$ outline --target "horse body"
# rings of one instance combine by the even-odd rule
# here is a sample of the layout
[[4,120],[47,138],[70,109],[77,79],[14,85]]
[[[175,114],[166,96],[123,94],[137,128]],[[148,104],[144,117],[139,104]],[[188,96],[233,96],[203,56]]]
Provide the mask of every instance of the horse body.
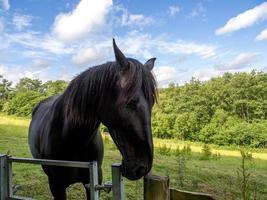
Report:
[[[101,135],[98,129],[101,122],[108,127],[110,133],[113,140],[122,154],[122,172],[124,176],[131,180],[135,180],[140,178],[151,170],[153,158],[153,147],[151,131],[151,111],[155,98],[155,83],[152,75],[150,71],[153,67],[155,59],[151,59],[144,65],[133,59],[126,59],[116,45],[114,40],[113,45],[117,62],[112,62],[91,68],[82,73],[72,80],[68,87],[63,94],[51,97],[40,102],[34,109],[32,114],[32,118],[29,130],[29,143],[30,149],[34,158],[77,161],[98,161],[99,182],[101,183],[102,179],[102,175],[101,166],[103,158],[103,143]],[[89,169],[84,169],[46,166],[42,166],[49,179],[50,189],[55,199],[66,199],[65,189],[72,183],[81,182],[86,185],[89,180]],[[87,199],[91,199],[89,192],[86,188],[87,195]]]
[[[88,130],[88,126],[79,126],[73,125],[66,121],[62,112],[62,95],[51,97],[41,102],[34,110],[30,126],[29,143],[32,154],[34,158],[59,160],[80,161],[86,162],[93,161],[97,161],[99,168],[99,181],[101,184],[102,178],[101,166],[103,158],[103,147],[102,138],[98,129],[92,130]],[[89,183],[89,170],[87,169],[61,167],[41,166],[49,178],[50,188],[54,197],[57,199],[65,198],[63,190],[71,184],[78,182],[82,182],[84,185]]]

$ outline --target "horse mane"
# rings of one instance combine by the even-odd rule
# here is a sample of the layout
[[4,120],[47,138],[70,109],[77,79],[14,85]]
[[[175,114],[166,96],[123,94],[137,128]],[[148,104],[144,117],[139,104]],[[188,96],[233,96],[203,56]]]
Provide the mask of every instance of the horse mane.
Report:
[[117,95],[117,91],[119,79],[123,76],[124,78],[124,87],[118,96],[120,103],[128,103],[135,97],[137,90],[141,87],[145,97],[151,107],[157,99],[157,89],[156,82],[152,73],[136,60],[128,58],[130,67],[124,72],[121,71],[118,63],[114,62],[108,62],[108,63],[92,67],[81,73],[72,80],[62,96],[63,102],[63,110],[64,114],[67,118],[75,123],[82,124],[93,124],[97,125],[95,120],[96,116],[99,111],[102,104],[108,101],[106,98],[108,94]]
[[59,97],[59,95],[53,95],[55,96],[51,96],[47,98],[42,100],[37,104],[33,107],[31,115],[33,118],[34,115],[41,105],[42,104],[46,102],[56,98],[57,97]]

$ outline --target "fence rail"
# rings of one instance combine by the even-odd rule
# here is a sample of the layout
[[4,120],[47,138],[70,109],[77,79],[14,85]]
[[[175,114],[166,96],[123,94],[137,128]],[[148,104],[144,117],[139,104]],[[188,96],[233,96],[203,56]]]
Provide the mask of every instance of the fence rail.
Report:
[[97,162],[93,161],[94,162],[86,162],[68,161],[54,160],[40,159],[24,158],[12,157],[8,155],[4,154],[5,155],[0,155],[0,200],[32,200],[31,198],[15,196],[13,192],[12,169],[12,163],[20,163],[31,164],[46,165],[64,167],[88,168],[90,177],[88,177],[89,183],[88,187],[89,187],[92,200],[99,200],[99,190],[104,189],[102,190],[108,191],[112,190],[112,200],[125,200],[124,191],[124,184],[120,169],[120,164],[114,164],[111,166],[112,170],[112,183],[108,183],[103,185],[99,185],[98,180],[98,175]]

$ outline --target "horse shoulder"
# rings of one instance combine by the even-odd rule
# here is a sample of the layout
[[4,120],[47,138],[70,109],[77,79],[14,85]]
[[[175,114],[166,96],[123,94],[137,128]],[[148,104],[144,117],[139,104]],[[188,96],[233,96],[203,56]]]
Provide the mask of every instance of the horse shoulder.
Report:
[[34,107],[32,114],[32,119],[30,123],[29,132],[29,141],[30,149],[33,155],[33,157],[38,158],[42,158],[47,145],[48,145],[49,141],[49,140],[48,136],[52,129],[51,127],[52,121],[54,118],[53,105],[55,102],[59,97],[60,96],[53,96],[43,100]]

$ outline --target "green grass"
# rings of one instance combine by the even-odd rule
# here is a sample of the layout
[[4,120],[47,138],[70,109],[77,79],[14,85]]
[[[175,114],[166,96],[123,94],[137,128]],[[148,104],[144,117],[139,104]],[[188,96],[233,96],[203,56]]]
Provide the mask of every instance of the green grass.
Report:
[[[181,140],[173,139],[163,139],[155,138],[154,141],[155,146],[158,147],[167,144],[167,146],[173,149],[177,148],[178,147],[182,147],[188,145],[191,147],[192,151],[197,153],[201,152],[202,146],[205,144],[198,142],[180,141]],[[208,146],[212,147],[211,148],[213,153],[220,153],[221,155],[228,156],[240,157],[240,148],[242,148],[243,147],[233,146],[220,146],[212,144]],[[265,160],[267,160],[267,149],[254,149],[250,148],[249,150],[253,153],[253,157]]]
[[[160,175],[168,175],[171,180],[171,186],[187,190],[209,193],[219,200],[230,199],[239,199],[239,188],[237,184],[237,170],[241,164],[241,157],[227,156],[222,155],[219,159],[200,160],[201,155],[198,151],[194,152],[193,147],[201,148],[201,144],[190,143],[192,150],[191,156],[186,160],[186,164],[184,184],[183,188],[179,187],[178,174],[178,160],[174,150],[163,154],[157,146],[156,148],[154,160],[153,173]],[[12,156],[25,157],[31,157],[28,147],[27,139],[28,125],[29,121],[28,119],[9,117],[4,115],[0,115],[0,153],[5,153],[9,152]],[[14,164],[13,171],[15,185],[19,185],[20,188],[17,194],[42,200],[51,199],[48,185],[47,178],[42,171],[40,166],[25,164]],[[250,166],[252,186],[257,186],[256,191],[259,199],[266,199],[267,193],[267,161],[263,159],[254,159]],[[105,156],[103,166],[104,182],[111,179],[110,167],[112,163],[120,162],[121,157],[113,142],[108,137],[105,141]],[[142,180],[136,181],[131,181],[125,180],[126,200],[142,200],[143,184]],[[68,188],[68,199],[84,199],[85,192],[81,184],[76,184]],[[180,141],[170,140],[161,140],[155,139],[156,147],[159,141],[162,143],[164,142],[167,146],[173,143],[181,148],[184,143]],[[111,194],[107,194],[101,193],[101,199],[111,199]],[[259,152],[264,155],[265,150]],[[224,150],[221,147],[217,150]],[[234,148],[230,151],[237,151]]]

